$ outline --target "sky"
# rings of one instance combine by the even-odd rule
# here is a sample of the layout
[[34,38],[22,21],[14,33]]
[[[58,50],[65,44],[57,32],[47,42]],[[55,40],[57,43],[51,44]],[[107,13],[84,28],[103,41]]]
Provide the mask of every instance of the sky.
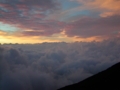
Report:
[[32,43],[53,42],[67,42],[84,41],[88,42],[93,41],[101,41],[105,39],[108,39],[120,36],[120,0],[0,0],[0,42],[3,43]]

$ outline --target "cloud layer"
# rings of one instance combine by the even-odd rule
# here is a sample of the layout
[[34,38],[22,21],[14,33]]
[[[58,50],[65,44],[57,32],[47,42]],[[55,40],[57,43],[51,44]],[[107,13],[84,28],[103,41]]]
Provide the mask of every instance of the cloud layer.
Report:
[[69,36],[76,36],[85,37],[100,36],[112,37],[118,35],[119,35],[120,26],[119,25],[120,21],[120,17],[118,14],[117,16],[113,16],[102,18],[93,18],[85,17],[79,20],[74,22],[67,25],[66,24],[65,31],[66,29],[66,34]]
[[[0,2],[0,10],[1,14],[0,15],[0,19],[2,23],[6,23],[12,25],[13,25],[20,28],[24,30],[25,29],[29,29],[36,30],[34,31],[33,30],[33,36],[35,35],[37,36],[38,34],[36,34],[34,33],[36,31],[36,33],[40,30],[44,30],[44,32],[43,33],[39,33],[39,34],[40,35],[44,35],[42,36],[48,35],[52,35],[53,33],[57,33],[61,32],[62,25],[58,22],[54,20],[44,20],[44,18],[55,11],[59,9],[60,5],[57,0],[43,0],[45,1],[39,0],[3,0],[1,1]],[[32,35],[30,34],[31,32],[26,31],[22,33],[28,33],[28,35]]]
[[82,4],[84,4],[76,9],[80,9],[80,8],[84,7],[84,9],[93,10],[91,11],[101,12],[100,16],[103,17],[111,16],[116,15],[120,15],[119,10],[120,12],[120,4],[119,6],[120,2],[119,0],[70,0],[72,1],[76,1]]
[[75,83],[80,81],[101,71],[120,61],[120,50],[119,52],[120,46],[120,38],[116,38],[112,40],[106,40],[102,42],[83,42],[67,43],[61,42],[63,43],[53,43],[33,44],[25,44],[27,45],[21,44],[17,44],[11,45],[13,44],[5,45],[1,46],[0,49],[0,88],[2,90],[14,90],[12,89],[19,90],[55,90],[66,85]]
[[[71,5],[70,3],[74,1],[74,3],[79,3],[77,7],[72,8],[71,7],[66,5],[67,10],[65,12],[65,4],[64,7],[60,7],[62,6],[63,2],[59,0],[11,0],[1,0],[0,3],[0,20],[3,24],[7,24],[12,25],[15,27],[20,28],[13,31],[14,32],[7,30],[9,31],[3,32],[4,30],[0,31],[0,34],[5,37],[10,35],[14,37],[27,37],[38,36],[39,40],[42,40],[39,38],[44,37],[51,37],[55,34],[59,34],[63,32],[64,31],[67,38],[76,37],[76,36],[81,39],[89,38],[94,37],[100,37],[104,38],[119,37],[120,31],[119,32],[120,26],[119,27],[120,19],[120,12],[119,14],[120,8],[120,1],[118,0],[69,0],[65,2],[67,2]],[[84,13],[86,13],[85,16],[84,15],[83,17]]]

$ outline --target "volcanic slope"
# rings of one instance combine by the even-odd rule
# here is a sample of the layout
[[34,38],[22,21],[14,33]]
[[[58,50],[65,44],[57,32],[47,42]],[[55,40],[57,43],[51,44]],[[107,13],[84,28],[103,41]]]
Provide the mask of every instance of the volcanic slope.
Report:
[[78,83],[72,85],[66,86],[62,88],[58,89],[59,90],[120,90],[120,62],[103,71],[84,80]]

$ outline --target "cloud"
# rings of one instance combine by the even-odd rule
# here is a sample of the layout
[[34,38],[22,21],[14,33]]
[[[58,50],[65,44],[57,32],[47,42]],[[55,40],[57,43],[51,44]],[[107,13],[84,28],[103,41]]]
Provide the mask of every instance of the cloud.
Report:
[[[63,31],[62,28],[63,28],[65,23],[63,22],[56,21],[52,20],[43,21],[46,23],[40,23],[42,24],[36,23],[33,25],[34,27],[29,28],[34,30],[32,31],[23,31],[22,34],[24,36],[49,36],[53,34],[59,33]],[[26,24],[27,24],[27,23],[26,22]]]
[[[0,2],[0,12],[1,12],[0,16],[1,16],[0,18],[2,23],[13,25],[19,28],[24,30],[27,29],[32,29],[36,31],[37,30],[41,30],[41,29],[45,31],[45,33],[48,33],[50,35],[54,33],[58,33],[61,32],[60,29],[63,28],[63,25],[59,24],[61,22],[48,20],[44,20],[45,17],[49,15],[49,14],[54,12],[54,11],[59,9],[60,5],[58,2],[59,1],[53,0],[43,0],[45,1],[39,0],[3,0],[1,1]],[[50,33],[51,32],[53,33]]]
[[81,42],[67,43],[63,42],[59,43],[52,43],[32,44],[11,44],[1,45],[0,48],[0,81],[0,89],[3,90],[14,90],[12,89],[19,90],[55,90],[58,88],[71,84],[78,82],[101,71],[106,69],[112,65],[120,61],[120,50],[119,52],[120,46],[120,38],[113,38],[115,39],[111,39],[105,40],[101,42]]
[[102,13],[100,15],[101,17],[105,17],[115,15],[120,15],[119,10],[120,12],[120,4],[119,6],[120,2],[119,0],[69,0],[72,1],[77,1],[82,4],[84,4],[82,6],[78,7],[78,9],[85,6],[88,7],[84,9],[92,10],[98,12]]
[[8,32],[2,31],[0,29],[0,35],[6,35],[7,33]]
[[[0,12],[1,12],[0,16],[1,22],[9,24],[19,28],[21,28],[14,33],[13,31],[12,34],[13,35],[26,37],[24,36],[47,36],[49,37],[53,35],[53,34],[57,34],[62,32],[65,27],[66,35],[67,35],[71,37],[78,36],[82,38],[87,38],[91,37],[102,36],[106,38],[117,35],[119,36],[119,24],[118,26],[119,20],[119,13],[120,9],[119,4],[120,2],[115,0],[69,0],[72,1],[76,1],[80,3],[81,3],[79,7],[76,7],[69,10],[63,12],[59,11],[60,9],[60,2],[53,0],[43,0],[45,1],[39,0],[29,0],[29,3],[28,0],[3,0],[1,1],[0,2]],[[61,21],[57,21],[63,18],[68,16],[70,14],[80,10],[82,11],[87,10],[89,10],[93,12],[99,12],[101,17],[95,18],[81,18],[83,17],[78,15],[76,18],[74,16],[70,19],[67,21],[75,19],[78,19],[71,23],[67,24],[67,23]],[[33,31],[28,31],[28,29],[31,30]],[[68,13],[66,13],[70,11],[72,12]],[[57,11],[58,9],[58,13]],[[113,23],[112,21],[113,19]]]
[[[119,27],[120,20],[120,16],[118,15],[119,16],[114,16],[106,17],[102,18],[104,17],[97,18],[93,18],[87,17],[81,18],[81,19],[74,22],[70,23],[69,24],[65,26],[66,35],[71,36],[71,37],[74,36],[78,36],[84,38],[86,38],[96,36],[100,36],[107,37],[116,36],[118,35],[119,36],[120,25]],[[117,33],[114,33],[115,32]]]
[[38,71],[32,71],[28,69],[29,70],[21,70],[17,72],[13,73],[12,72],[8,72],[5,74],[4,75],[1,80],[1,89],[4,90],[11,90],[15,89],[20,90],[41,90],[39,89],[47,90],[51,90],[53,86],[52,85],[53,81],[51,77],[47,74],[45,73],[41,73]]

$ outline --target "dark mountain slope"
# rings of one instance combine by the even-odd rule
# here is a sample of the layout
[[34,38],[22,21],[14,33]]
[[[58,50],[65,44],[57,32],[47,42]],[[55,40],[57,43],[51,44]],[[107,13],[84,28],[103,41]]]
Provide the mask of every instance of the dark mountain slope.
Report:
[[120,62],[107,69],[101,72],[86,79],[78,83],[64,87],[60,89],[57,90],[120,90]]

